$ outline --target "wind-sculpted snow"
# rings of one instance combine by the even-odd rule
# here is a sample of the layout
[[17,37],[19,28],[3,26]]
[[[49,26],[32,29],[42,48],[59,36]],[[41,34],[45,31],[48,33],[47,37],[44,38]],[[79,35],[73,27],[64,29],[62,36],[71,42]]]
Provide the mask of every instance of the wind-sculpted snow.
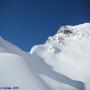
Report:
[[62,26],[59,30],[55,35],[49,37],[45,44],[39,45],[34,46],[29,53],[23,51],[14,45],[5,40],[1,37],[0,38],[0,88],[3,87],[17,87],[18,90],[90,90],[90,72],[89,74],[90,66],[90,23],[84,23],[86,24],[82,24],[74,26],[66,25],[68,26]]
[[41,80],[39,76],[35,74],[32,70],[32,68],[29,68],[27,61],[22,57],[14,54],[2,53],[0,53],[0,88],[1,86],[4,87],[10,87],[15,86],[16,88],[16,85],[19,89],[17,90],[53,90],[42,80]]
[[[36,53],[36,55],[40,56],[44,61],[45,62],[53,68],[54,72],[58,72],[56,73],[61,74],[65,76],[66,76],[72,80],[80,81],[80,82],[84,84],[82,86],[81,84],[81,88],[78,89],[83,90],[90,90],[90,75],[89,71],[90,67],[90,23],[87,23],[78,25],[74,26],[71,26],[69,25],[61,27],[59,31],[53,36],[50,36],[46,42],[46,43],[42,45],[38,45],[33,47],[30,53],[32,53],[30,54]],[[58,81],[60,79],[59,77]],[[84,87],[85,85],[85,89]],[[79,84],[78,85],[80,86]],[[82,88],[84,89],[81,89]]]
[[[44,62],[44,61],[41,57],[37,56],[35,53],[30,56],[32,60],[31,62],[33,66],[34,69],[35,67],[35,71],[36,70],[38,74],[46,76],[49,78],[50,78],[59,82],[62,83],[69,85],[80,90],[85,90],[84,83],[79,81],[73,80],[67,76],[66,76],[63,74],[59,73],[54,70],[53,70],[52,66]],[[60,89],[60,88],[59,87],[59,89]]]

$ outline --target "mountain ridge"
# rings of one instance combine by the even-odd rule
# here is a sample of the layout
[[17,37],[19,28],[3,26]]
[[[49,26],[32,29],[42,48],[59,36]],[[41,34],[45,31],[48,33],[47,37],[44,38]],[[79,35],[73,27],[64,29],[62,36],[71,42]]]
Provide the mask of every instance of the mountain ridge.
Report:
[[[90,90],[90,75],[89,71],[90,67],[90,50],[90,40],[89,36],[90,32],[90,23],[84,23],[86,24],[82,24],[74,26],[66,25],[68,26],[62,26],[57,32],[54,36],[49,37],[47,41],[43,44],[34,46],[30,51],[30,53],[24,51],[20,49],[14,45],[0,37],[0,70],[2,77],[0,77],[0,85],[3,84],[3,85],[9,83],[12,85],[11,81],[11,79],[14,85],[18,84],[21,89],[24,90],[31,90],[29,89],[38,90],[62,90]],[[33,77],[34,83],[35,84],[31,84],[33,82],[32,79]],[[6,82],[5,83],[5,78],[8,81]],[[23,82],[23,78],[24,80],[26,82]],[[17,78],[15,75],[16,72]],[[8,75],[6,74],[8,71]],[[15,81],[14,79],[15,77]]]

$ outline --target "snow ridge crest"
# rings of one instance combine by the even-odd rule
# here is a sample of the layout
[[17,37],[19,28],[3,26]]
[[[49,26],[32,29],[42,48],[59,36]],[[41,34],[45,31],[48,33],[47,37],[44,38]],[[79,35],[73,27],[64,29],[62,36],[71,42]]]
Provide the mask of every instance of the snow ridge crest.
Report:
[[85,24],[81,24],[74,26],[69,25],[63,26],[62,25],[55,35],[51,36],[49,36],[47,41],[48,43],[55,42],[62,42],[63,40],[70,39],[78,39],[78,40],[90,38],[90,23],[83,23]]

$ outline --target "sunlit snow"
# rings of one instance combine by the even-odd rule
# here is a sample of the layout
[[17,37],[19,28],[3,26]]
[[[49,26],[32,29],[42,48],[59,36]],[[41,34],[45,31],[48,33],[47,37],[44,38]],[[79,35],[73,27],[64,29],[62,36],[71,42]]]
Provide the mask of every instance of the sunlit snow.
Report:
[[23,51],[14,45],[5,40],[1,37],[0,38],[0,87],[3,86],[18,86],[19,88],[19,90],[90,90],[90,71],[89,73],[90,67],[90,23],[85,23],[83,24],[82,24],[74,26],[66,25],[68,26],[61,26],[61,27],[57,32],[55,35],[48,37],[48,39],[44,44],[40,45],[33,46],[29,53]]

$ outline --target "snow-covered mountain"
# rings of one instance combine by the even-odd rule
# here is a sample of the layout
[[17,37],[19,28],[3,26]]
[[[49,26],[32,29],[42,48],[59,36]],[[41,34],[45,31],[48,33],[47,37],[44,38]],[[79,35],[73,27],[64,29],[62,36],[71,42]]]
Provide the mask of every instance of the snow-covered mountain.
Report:
[[19,90],[90,90],[90,75],[89,71],[90,67],[90,46],[90,23],[85,23],[83,24],[82,24],[74,26],[66,25],[68,26],[62,26],[55,35],[49,37],[45,44],[39,45],[34,46],[29,53],[23,51],[17,47],[0,37],[0,86],[18,86],[19,88]]

